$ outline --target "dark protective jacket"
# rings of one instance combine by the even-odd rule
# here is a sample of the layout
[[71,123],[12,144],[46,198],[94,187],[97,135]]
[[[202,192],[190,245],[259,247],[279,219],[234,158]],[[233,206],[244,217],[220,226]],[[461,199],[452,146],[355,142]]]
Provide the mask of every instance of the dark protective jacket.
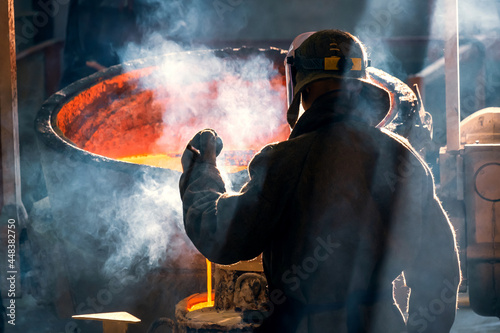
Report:
[[[342,101],[333,92],[319,98],[299,119],[287,141],[265,146],[253,159],[248,167],[250,180],[238,193],[228,193],[216,166],[197,161],[181,177],[180,185],[186,232],[200,252],[213,262],[225,264],[251,259],[263,252],[264,267],[269,287],[271,315],[262,326],[262,331],[279,332],[448,332],[454,320],[457,288],[460,276],[453,230],[436,196],[431,172],[406,140],[387,131],[368,126],[362,119],[349,116],[356,101]],[[403,270],[410,293],[408,328],[393,300],[392,282]]]

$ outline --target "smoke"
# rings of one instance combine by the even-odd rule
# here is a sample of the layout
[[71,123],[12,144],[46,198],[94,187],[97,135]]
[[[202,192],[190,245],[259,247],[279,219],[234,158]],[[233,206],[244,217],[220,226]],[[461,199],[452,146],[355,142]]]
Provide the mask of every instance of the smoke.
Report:
[[190,45],[202,40],[213,40],[223,38],[230,35],[233,36],[247,25],[248,20],[247,15],[248,14],[246,1],[240,0],[218,0],[208,1],[200,0],[174,1],[152,0],[140,0],[135,5],[138,9],[138,28],[141,29],[144,36],[148,36],[152,33],[159,33],[166,39],[172,40],[184,45]]
[[[372,62],[372,66],[385,71],[403,80],[410,74],[418,71],[422,68],[426,55],[427,45],[425,41],[428,36],[431,16],[428,2],[392,0],[393,1],[370,1],[367,5],[364,13],[354,32],[366,45]],[[425,39],[419,42],[418,38]]]
[[[225,150],[256,150],[275,139],[276,135],[286,133],[287,129],[284,115],[285,105],[284,89],[281,79],[275,79],[279,74],[270,60],[262,55],[251,56],[245,59],[217,57],[212,51],[179,52],[179,45],[166,42],[161,45],[157,54],[162,54],[163,48],[172,46],[177,52],[172,56],[158,57],[157,70],[142,80],[143,89],[152,89],[155,93],[155,103],[161,103],[164,110],[163,119],[164,132],[156,143],[156,152],[166,154],[181,154],[185,146],[196,132],[204,128],[214,128],[225,142]],[[183,233],[181,204],[177,184],[178,178],[172,176],[165,184],[146,174],[139,183],[133,184],[128,196],[121,196],[110,203],[112,216],[107,216],[108,212],[104,212],[100,218],[110,221],[115,221],[104,236],[114,248],[113,254],[106,262],[105,271],[112,275],[125,267],[131,267],[140,262],[145,270],[156,268],[165,261],[177,260],[180,256],[193,255],[175,249],[184,248],[177,243],[186,239],[175,237]],[[224,171],[224,157],[218,161]],[[130,50],[136,50],[134,45]],[[168,222],[163,219],[168,216]]]
[[[141,288],[150,284],[157,290],[171,286],[162,297],[174,307],[176,300],[200,290],[198,273],[191,273],[203,268],[204,261],[184,232],[181,202],[178,187],[179,171],[137,166],[138,173],[116,170],[107,164],[101,167],[93,163],[101,158],[92,156],[90,166],[73,156],[48,148],[44,162],[51,206],[54,216],[53,225],[40,233],[57,235],[57,240],[61,245],[61,264],[55,259],[57,270],[45,270],[54,276],[51,283],[56,290],[57,275],[64,275],[68,277],[76,312],[99,312],[125,308],[138,302],[130,298],[144,298]],[[214,38],[219,37],[217,30],[226,24],[231,24],[232,33],[245,25],[243,12],[244,4],[236,1],[191,2],[199,5],[194,7],[182,2],[148,1],[154,14],[141,24],[144,31],[149,31],[141,41],[127,45],[118,51],[125,70],[129,69],[127,62],[136,59],[144,59],[155,68],[152,74],[143,78],[138,89],[153,91],[154,102],[163,109],[163,134],[156,143],[155,153],[179,155],[193,135],[199,130],[208,127],[214,128],[224,140],[225,150],[242,151],[247,162],[254,152],[269,142],[286,139],[289,131],[285,115],[285,91],[282,78],[273,61],[256,50],[247,50],[236,56],[234,51],[214,52],[202,46],[193,46],[196,38],[206,37],[212,33]],[[230,190],[232,183],[243,181],[247,171],[235,172],[228,167],[223,153],[219,160]],[[119,288],[109,287],[112,282],[127,288],[127,293],[113,292]],[[225,3],[227,7],[213,7],[214,3]],[[219,20],[216,25],[207,24],[207,20]],[[162,23],[166,29],[154,29],[156,25],[161,28]],[[182,271],[186,279],[176,275]],[[168,276],[166,285],[162,273]],[[151,311],[163,311],[162,307]],[[170,17],[167,23],[161,20]],[[119,138],[110,140],[119,143]],[[117,91],[109,92],[113,97]],[[162,12],[166,8],[171,13]]]
[[115,197],[110,200],[111,209],[102,211],[100,219],[113,221],[101,239],[106,240],[113,248],[110,256],[107,260],[103,270],[107,275],[114,276],[119,272],[126,270],[134,271],[135,277],[140,278],[149,270],[160,267],[168,260],[176,259],[182,254],[186,256],[193,256],[195,252],[194,248],[182,244],[177,236],[182,228],[182,206],[174,177],[160,181],[145,173],[142,178],[133,184],[126,194]]
[[[498,98],[498,85],[500,74],[496,60],[494,43],[498,38],[500,20],[498,11],[499,7],[498,1],[492,0],[482,0],[474,2],[466,1],[458,1],[458,20],[460,52],[460,83],[461,111],[462,119],[484,107],[497,106],[500,102]],[[431,41],[425,64],[427,68],[421,72],[426,83],[426,90],[421,89],[425,98],[426,107],[432,114],[434,121],[434,128],[442,134],[446,133],[445,112],[444,47],[446,37],[446,23],[454,19],[449,17],[445,0],[436,0],[433,10],[429,37]],[[445,144],[445,136],[441,135],[440,146]]]
[[[467,1],[458,1],[458,13],[460,33],[462,37],[469,37],[474,35],[497,34],[500,28],[498,11],[499,7],[498,1],[494,0],[481,0],[473,2]],[[445,24],[448,19],[444,0],[436,0],[433,17],[431,35],[436,38],[445,38]]]
[[[372,65],[389,73],[404,81],[415,75],[422,78],[420,89],[426,109],[433,117],[436,147],[445,144],[443,135],[446,131],[444,66],[440,65],[444,63],[444,48],[446,40],[446,23],[453,20],[449,15],[448,4],[446,0],[424,1],[404,1],[400,0],[384,1],[375,0],[368,3],[362,18],[355,29],[355,33],[367,46]],[[478,1],[458,1],[458,12],[461,54],[460,72],[461,80],[460,85],[462,118],[484,107],[497,106],[500,101],[497,97],[500,72],[494,54],[494,45],[499,33],[499,2],[494,0],[482,0]]]
[[284,90],[279,74],[270,60],[261,55],[251,56],[247,59],[229,58],[219,58],[212,52],[192,54],[179,54],[159,64],[158,70],[143,83],[147,86],[154,85],[156,89],[156,99],[163,104],[165,112],[163,117],[164,133],[157,143],[158,152],[181,152],[191,137],[199,130],[205,128],[214,128],[225,142],[226,149],[236,150],[259,149],[281,130],[284,124]]
[[[285,90],[282,77],[273,61],[257,50],[244,50],[239,56],[236,51],[217,52],[198,45],[195,49],[192,44],[193,36],[201,29],[205,29],[202,37],[217,30],[217,25],[206,28],[205,23],[221,13],[219,7],[207,8],[207,3],[192,1],[193,7],[180,2],[147,1],[155,13],[142,23],[148,27],[161,27],[159,31],[152,32],[139,43],[131,43],[117,52],[127,68],[130,60],[145,59],[156,68],[153,73],[141,79],[141,89],[153,91],[155,104],[160,105],[163,112],[163,133],[155,143],[154,153],[179,156],[190,139],[201,129],[214,128],[224,142],[224,152],[217,161],[230,190],[232,181],[240,182],[241,175],[232,178],[224,153],[228,151],[243,151],[236,157],[248,160],[254,153],[267,143],[286,139],[289,131],[285,115]],[[98,218],[111,223],[104,234],[100,232],[99,238],[109,244],[111,253],[102,270],[110,277],[124,270],[133,270],[138,277],[154,269],[179,260],[186,263],[196,252],[185,235],[182,223],[182,206],[178,190],[178,172],[167,179],[159,179],[146,173],[137,183],[131,184],[127,192],[114,196],[108,202],[110,209],[101,211]],[[239,8],[233,7],[232,12],[237,13]],[[164,25],[160,24],[165,20],[169,23]]]
[[[142,80],[142,88],[154,90],[155,101],[162,105],[164,131],[156,143],[155,153],[181,154],[186,144],[197,131],[206,128],[214,128],[223,139],[226,151],[237,150],[257,150],[277,137],[285,140],[288,129],[284,117],[285,91],[273,62],[261,55],[252,55],[241,58],[220,56],[197,43],[201,40],[213,40],[227,35],[230,29],[232,34],[246,27],[245,1],[179,1],[167,2],[156,0],[142,1],[146,8],[139,24],[147,33],[139,43],[131,43],[118,52],[123,62],[141,58],[154,58],[156,70]],[[163,224],[150,223],[148,229],[141,232],[134,231],[141,226],[142,211],[124,213],[126,218],[135,222],[128,222],[124,232],[109,231],[117,234],[116,254],[108,260],[108,271],[129,265],[138,258],[146,258],[147,264],[153,266],[167,254],[171,258],[180,255],[174,251],[168,252],[170,245],[161,240],[170,239],[169,234],[184,229],[179,223],[182,217],[180,200],[166,199],[178,197],[177,186],[170,187],[147,181],[134,191],[128,199],[121,203],[126,207],[130,206],[127,201],[145,201],[144,207],[157,206],[164,207],[176,227],[170,230]],[[404,68],[394,48],[379,39],[397,36],[401,31],[401,27],[405,27],[405,33],[416,34],[428,31],[429,19],[407,21],[415,12],[422,13],[422,5],[407,4],[401,1],[375,2],[366,7],[364,16],[355,32],[367,44],[373,65],[403,79],[411,69]],[[225,162],[223,155],[218,161],[224,170]],[[158,222],[158,216],[150,216],[146,220]]]

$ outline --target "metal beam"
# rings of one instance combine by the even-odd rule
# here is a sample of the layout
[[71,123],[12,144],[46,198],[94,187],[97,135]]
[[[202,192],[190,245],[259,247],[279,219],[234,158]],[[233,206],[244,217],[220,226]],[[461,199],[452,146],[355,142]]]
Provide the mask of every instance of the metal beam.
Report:
[[[11,288],[5,288],[6,284],[5,271],[0,272],[0,287],[4,296],[9,289],[9,298],[11,302],[22,295],[20,276],[20,259],[19,252],[20,246],[19,242],[21,231],[25,223],[27,216],[21,197],[21,187],[20,164],[18,113],[17,94],[16,52],[15,43],[14,14],[14,0],[0,0],[0,141],[1,153],[0,206],[1,210],[0,219],[0,245],[4,254],[9,245],[9,253],[13,255],[7,261],[7,255],[0,259],[0,266],[7,267],[8,275],[14,277],[15,291],[11,292]],[[14,231],[14,244],[11,238],[7,239],[7,229],[10,237]]]
[[2,198],[3,206],[18,206],[21,202],[19,146],[17,91],[16,60],[14,19],[14,9],[13,0],[2,0],[0,3],[0,121],[1,125],[0,132],[1,158],[2,192]]
[[458,0],[445,0],[446,18],[445,53],[445,69],[446,113],[447,135],[447,152],[460,150],[460,87],[459,64],[459,37],[458,14]]

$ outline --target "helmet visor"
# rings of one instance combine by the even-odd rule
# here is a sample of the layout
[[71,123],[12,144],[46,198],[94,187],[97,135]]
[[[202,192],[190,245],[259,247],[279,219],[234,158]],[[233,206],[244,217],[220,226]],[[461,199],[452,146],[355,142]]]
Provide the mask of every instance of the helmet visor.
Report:
[[287,85],[287,108],[289,108],[293,100],[294,96],[294,68],[293,61],[295,57],[295,50],[310,36],[316,32],[309,32],[303,33],[297,36],[292,42],[290,46],[289,50],[285,59],[286,87]]

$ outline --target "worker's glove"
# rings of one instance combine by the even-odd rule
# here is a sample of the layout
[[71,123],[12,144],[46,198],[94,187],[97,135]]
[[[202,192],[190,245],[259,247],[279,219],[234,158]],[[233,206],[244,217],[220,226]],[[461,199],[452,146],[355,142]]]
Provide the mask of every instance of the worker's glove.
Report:
[[223,147],[223,143],[222,140],[213,129],[205,129],[198,132],[191,140],[188,144],[182,156],[181,161],[184,172],[196,161],[216,165],[216,158],[220,153]]

